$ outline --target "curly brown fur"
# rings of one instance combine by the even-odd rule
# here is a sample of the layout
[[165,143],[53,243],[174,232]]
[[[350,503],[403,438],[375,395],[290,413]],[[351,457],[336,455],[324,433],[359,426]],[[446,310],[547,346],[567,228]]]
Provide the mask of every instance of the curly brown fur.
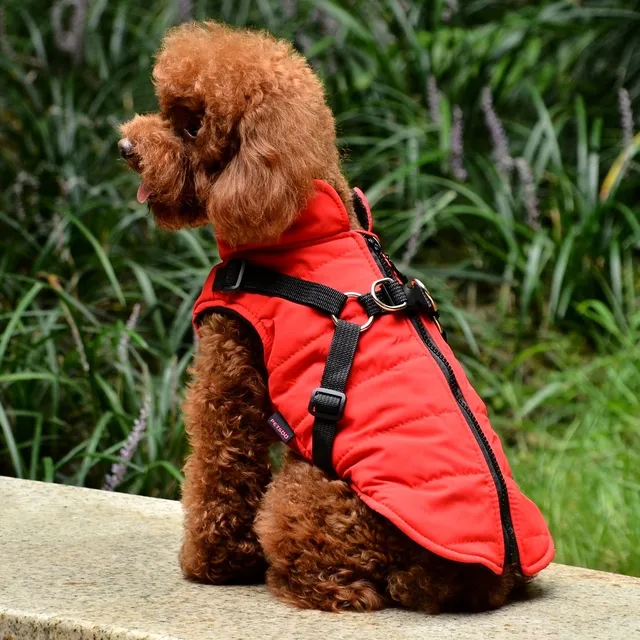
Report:
[[[345,482],[329,480],[320,470],[289,456],[284,469],[270,484],[269,448],[272,436],[264,424],[269,401],[261,349],[250,332],[232,316],[211,315],[201,324],[201,338],[183,411],[192,452],[186,465],[184,490],[185,536],[180,562],[187,578],[216,583],[246,582],[264,578],[264,553],[269,561],[268,582],[271,591],[287,602],[306,608],[369,611],[393,604],[430,612],[459,608],[475,610],[500,606],[522,579],[511,572],[497,577],[484,567],[456,564],[427,552],[362,503]],[[151,195],[150,206],[160,226],[173,229],[212,223],[219,239],[232,246],[273,241],[294,221],[312,192],[312,179],[323,179],[335,188],[357,226],[348,185],[340,170],[333,116],[325,103],[322,86],[305,61],[291,46],[266,34],[230,29],[216,23],[182,25],[167,34],[153,72],[161,112],[135,118],[121,127],[126,141],[121,150]]]
[[191,371],[192,378],[183,408],[186,427],[192,450],[185,467],[185,481],[183,489],[183,505],[185,513],[185,537],[180,557],[182,569],[187,577],[218,584],[259,581],[264,579],[264,557],[253,528],[253,522],[265,489],[270,479],[269,447],[274,437],[264,428],[268,396],[263,375],[256,366],[256,347],[252,335],[235,319],[212,314],[203,321],[197,357]]
[[269,564],[267,579],[270,589],[283,600],[298,607],[337,611],[343,610],[370,611],[394,604],[431,613],[449,610],[480,610],[496,608],[503,604],[514,587],[523,581],[513,573],[497,576],[484,567],[455,563],[436,556],[410,540],[386,519],[369,509],[343,481],[329,479],[322,471],[290,455],[284,468],[270,485],[256,522],[256,529]]

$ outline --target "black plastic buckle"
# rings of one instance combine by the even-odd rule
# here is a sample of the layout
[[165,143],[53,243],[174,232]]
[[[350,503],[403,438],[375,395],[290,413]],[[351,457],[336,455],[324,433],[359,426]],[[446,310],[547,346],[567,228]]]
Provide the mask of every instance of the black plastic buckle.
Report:
[[[344,393],[323,387],[319,387],[313,390],[308,407],[309,412],[317,419],[322,419],[336,422],[342,418],[346,403],[346,396]],[[327,396],[338,399],[338,405],[323,403],[321,396]]]
[[404,285],[404,290],[407,297],[407,304],[406,311],[409,313],[424,312],[430,317],[435,319],[439,318],[439,313],[435,303],[426,289],[416,284]]
[[233,261],[235,262],[230,263],[227,269],[234,267],[239,262],[240,264],[237,276],[234,285],[227,285],[225,282],[224,291],[231,291],[236,290],[240,287],[244,274],[246,267],[246,260]]

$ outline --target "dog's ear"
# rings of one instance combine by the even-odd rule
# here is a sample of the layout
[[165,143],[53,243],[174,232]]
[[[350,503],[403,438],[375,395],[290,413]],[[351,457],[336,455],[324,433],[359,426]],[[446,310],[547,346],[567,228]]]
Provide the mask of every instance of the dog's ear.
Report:
[[333,116],[325,104],[322,90],[314,77],[314,84],[295,95],[276,93],[250,98],[233,131],[233,152],[211,187],[208,202],[208,215],[220,238],[232,246],[277,239],[293,222],[313,192],[313,179],[323,177],[328,167],[337,162]]

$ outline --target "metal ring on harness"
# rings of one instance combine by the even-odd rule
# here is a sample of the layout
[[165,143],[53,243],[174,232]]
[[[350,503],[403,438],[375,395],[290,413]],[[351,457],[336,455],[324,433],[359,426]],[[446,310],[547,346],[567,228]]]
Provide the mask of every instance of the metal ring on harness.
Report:
[[[365,331],[370,327],[374,320],[374,316],[369,316],[367,321],[362,325],[360,327],[360,331],[361,333]],[[344,295],[348,298],[359,298],[362,294],[355,292],[345,292]],[[332,314],[331,317],[336,327],[338,323],[338,318]]]
[[395,282],[392,278],[388,277],[384,277],[375,281],[372,283],[370,292],[373,299],[378,306],[384,310],[391,312],[401,310],[408,306],[406,301],[400,304],[396,305],[388,305],[380,300],[376,293],[376,287],[386,282]]

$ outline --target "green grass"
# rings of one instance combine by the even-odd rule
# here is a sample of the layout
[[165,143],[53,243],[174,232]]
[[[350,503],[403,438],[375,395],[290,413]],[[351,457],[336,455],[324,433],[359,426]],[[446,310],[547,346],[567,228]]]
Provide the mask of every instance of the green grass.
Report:
[[[379,232],[399,263],[415,231],[417,251],[404,268],[427,283],[439,302],[453,344],[487,404],[507,447],[516,479],[541,506],[556,537],[559,561],[640,575],[640,339],[640,175],[635,146],[624,150],[616,94],[626,86],[636,115],[640,113],[640,2],[465,2],[449,22],[442,20],[443,2],[413,2],[356,0],[299,2],[296,17],[284,16],[280,1],[215,2],[195,0],[194,15],[265,27],[297,42],[326,81],[350,180],[366,189],[373,204]],[[149,426],[120,490],[178,498],[186,445],[179,406],[194,345],[189,310],[218,251],[209,230],[164,234],[135,201],[137,179],[117,160],[117,123],[155,107],[149,76],[153,54],[164,31],[178,20],[178,2],[164,0],[149,8],[132,0],[90,2],[84,43],[77,62],[56,44],[48,2],[10,0],[5,7],[6,38],[0,37],[0,185],[0,474],[100,488],[146,399],[150,398]],[[507,176],[496,167],[480,99],[486,85],[509,138],[509,154],[530,166],[540,213],[539,227],[527,223],[526,186],[516,170]],[[450,168],[454,104],[463,113],[465,182],[455,181]],[[442,93],[437,117],[430,111],[426,85],[432,75]],[[136,304],[141,312],[134,329],[126,324]]]

